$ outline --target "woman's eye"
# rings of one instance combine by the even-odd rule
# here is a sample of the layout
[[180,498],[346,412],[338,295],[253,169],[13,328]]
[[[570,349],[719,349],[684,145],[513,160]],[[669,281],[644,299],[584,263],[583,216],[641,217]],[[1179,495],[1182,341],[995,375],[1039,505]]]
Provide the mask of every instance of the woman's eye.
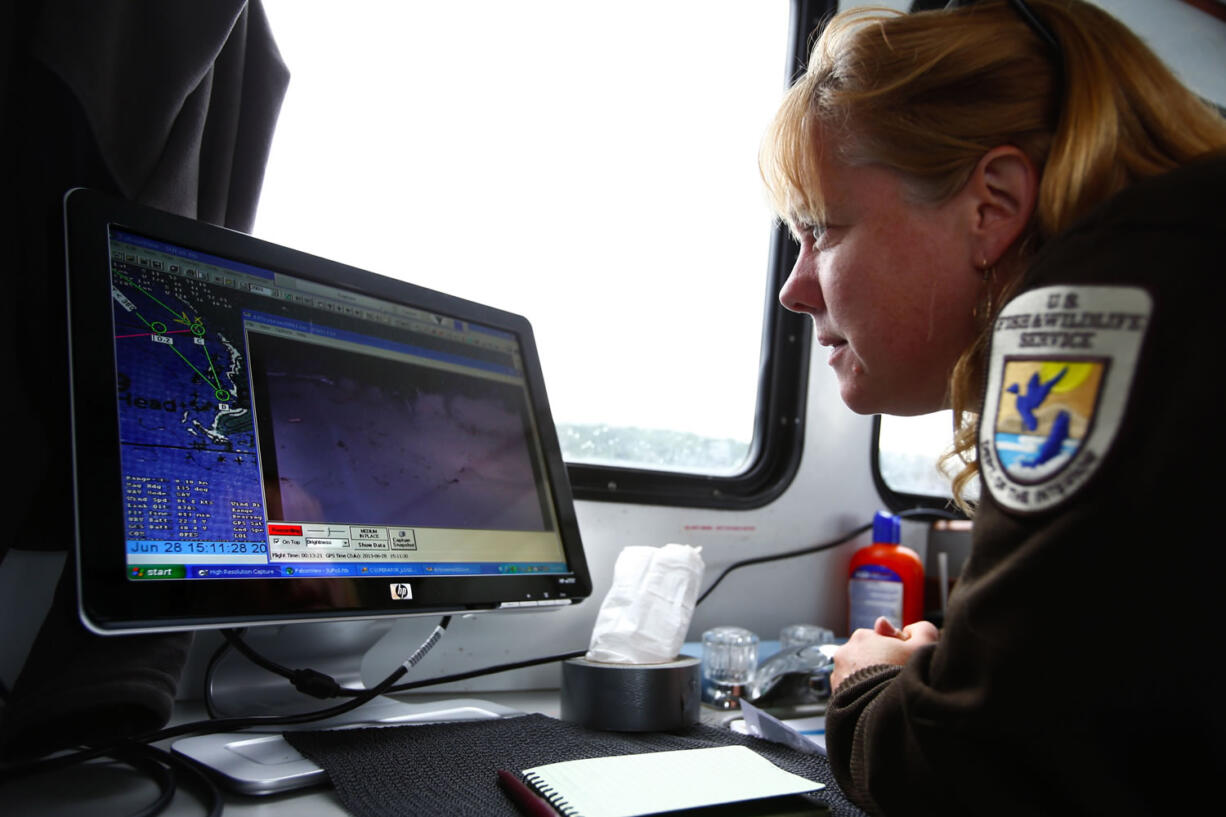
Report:
[[800,243],[818,248],[824,243],[829,244],[831,225],[824,222],[807,222],[799,221],[795,223],[794,234]]

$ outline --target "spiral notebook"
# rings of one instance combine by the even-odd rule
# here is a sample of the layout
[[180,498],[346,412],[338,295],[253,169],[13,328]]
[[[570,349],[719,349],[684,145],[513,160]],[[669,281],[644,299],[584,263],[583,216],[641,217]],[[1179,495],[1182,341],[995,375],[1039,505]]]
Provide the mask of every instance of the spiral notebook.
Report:
[[633,754],[585,759],[548,764],[524,770],[524,779],[566,817],[633,817],[811,792],[821,789],[824,785],[785,771],[744,745]]

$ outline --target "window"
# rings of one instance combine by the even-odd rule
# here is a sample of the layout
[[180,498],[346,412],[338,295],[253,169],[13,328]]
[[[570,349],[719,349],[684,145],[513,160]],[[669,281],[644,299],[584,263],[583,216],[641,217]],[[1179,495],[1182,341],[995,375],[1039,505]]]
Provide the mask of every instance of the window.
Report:
[[[899,508],[921,504],[945,506],[952,496],[950,479],[939,466],[940,457],[951,448],[953,437],[953,412],[942,411],[914,417],[878,416],[874,422],[875,460],[875,474],[880,492],[891,507]],[[969,498],[977,500],[977,484],[971,484]],[[955,459],[949,467],[957,469],[959,463]]]
[[772,222],[756,167],[760,138],[784,88],[790,17],[787,0],[721,2],[636,0],[612,5],[549,0],[457,4],[264,0],[270,23],[292,77],[272,148],[254,233],[268,240],[523,314],[533,322],[565,458],[593,490],[625,492],[635,474],[652,470],[682,474],[677,485],[735,481],[755,469],[766,441],[759,433],[763,334],[773,327]]

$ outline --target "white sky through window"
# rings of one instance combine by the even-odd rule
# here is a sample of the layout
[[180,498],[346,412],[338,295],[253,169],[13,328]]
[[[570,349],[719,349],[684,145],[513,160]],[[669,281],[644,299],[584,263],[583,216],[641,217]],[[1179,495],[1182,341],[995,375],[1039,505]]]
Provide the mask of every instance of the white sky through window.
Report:
[[321,2],[264,0],[275,38],[292,75],[270,156],[254,233],[267,240],[526,315],[533,325],[557,422],[678,430],[748,443],[752,434],[771,221],[755,163],[760,139],[784,89],[788,3],[635,0],[611,5],[569,2]]

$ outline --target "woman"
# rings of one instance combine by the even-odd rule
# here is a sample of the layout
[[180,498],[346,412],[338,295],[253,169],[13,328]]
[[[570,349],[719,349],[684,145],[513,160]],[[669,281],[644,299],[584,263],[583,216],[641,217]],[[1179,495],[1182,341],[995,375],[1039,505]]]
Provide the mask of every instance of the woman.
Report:
[[1207,669],[1216,649],[1224,559],[1215,528],[1200,518],[1219,501],[1215,481],[1190,476],[1226,456],[1219,429],[1226,400],[1220,369],[1226,250],[1226,122],[1184,87],[1134,35],[1103,11],[1079,0],[1032,0],[1038,28],[1003,1],[914,15],[854,11],[834,18],[815,48],[807,73],[786,96],[763,149],[762,170],[776,207],[801,242],[799,259],[780,296],[784,307],[811,315],[847,406],[860,413],[917,414],[952,407],[961,421],[955,436],[955,496],[980,479],[973,550],[950,602],[942,633],[924,622],[899,631],[885,621],[855,633],[837,655],[828,725],[829,759],[846,793],[871,812],[887,814],[1182,813],[1214,795],[1226,762],[1223,684]]

